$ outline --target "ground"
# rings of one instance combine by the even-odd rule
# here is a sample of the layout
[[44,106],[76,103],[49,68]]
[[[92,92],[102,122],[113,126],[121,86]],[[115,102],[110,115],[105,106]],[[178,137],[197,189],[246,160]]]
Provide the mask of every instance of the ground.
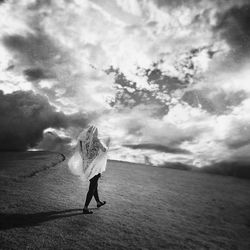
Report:
[[[187,171],[154,167],[114,161],[108,161],[107,170],[99,181],[99,191],[102,199],[107,201],[106,205],[97,209],[95,201],[91,201],[90,208],[95,212],[91,215],[85,215],[81,214],[88,185],[77,177],[68,172],[67,161],[55,164],[63,160],[62,155],[45,152],[40,154],[28,155],[24,157],[18,156],[11,161],[7,161],[12,157],[0,155],[3,163],[0,172],[0,249],[172,249],[246,249],[250,249],[250,181],[236,178],[212,175]],[[25,171],[21,171],[23,167]]]

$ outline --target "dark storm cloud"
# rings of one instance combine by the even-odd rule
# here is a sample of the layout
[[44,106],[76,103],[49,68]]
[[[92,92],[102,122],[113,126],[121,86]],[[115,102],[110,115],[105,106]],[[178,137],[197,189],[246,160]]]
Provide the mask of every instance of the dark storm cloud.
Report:
[[156,94],[156,90],[154,94],[151,90],[143,89],[138,89],[137,86],[136,82],[132,82],[126,79],[126,78],[123,73],[117,73],[115,79],[115,87],[117,90],[115,98],[110,104],[113,107],[121,108],[121,109],[125,107],[133,108],[139,105],[143,104],[147,105],[149,102],[152,107],[152,105],[159,108],[154,110],[153,116],[160,117],[166,114],[169,110],[168,106],[166,106],[164,102],[156,97],[157,93]]
[[189,154],[192,153],[187,150],[179,148],[170,147],[162,145],[157,144],[153,144],[149,143],[151,144],[124,144],[123,146],[134,149],[144,149],[155,150],[160,152],[176,154]]
[[148,82],[156,84],[161,92],[165,92],[170,93],[175,90],[187,87],[187,84],[184,82],[175,77],[171,77],[163,74],[160,69],[154,68],[156,69],[151,70],[146,74],[148,78]]
[[42,138],[44,129],[51,127],[54,128],[66,128],[70,126],[82,127],[86,126],[88,119],[80,114],[66,115],[61,112],[57,112],[53,106],[51,106],[46,98],[40,95],[36,95],[32,92],[17,91],[10,94],[4,95],[2,91],[0,93],[0,115],[1,119],[0,128],[0,150],[26,150],[27,148],[35,146]]
[[[24,35],[7,35],[3,37],[2,41],[5,47],[14,55],[15,59],[15,69],[19,75],[20,68],[22,72],[28,81],[35,82],[45,79],[59,81],[60,83],[60,88],[64,90],[64,94],[61,95],[65,97],[71,97],[75,95],[75,88],[71,87],[74,83],[68,84],[70,83],[64,79],[72,80],[70,74],[71,72],[64,68],[63,71],[58,73],[57,70],[59,68],[69,59],[69,53],[62,50],[59,44],[54,42],[42,29],[35,29],[35,33],[23,36]],[[61,106],[64,104],[57,100],[61,97],[56,98],[57,91],[58,85],[53,85],[49,87],[42,87],[37,84],[33,84],[33,88],[39,93],[48,96],[51,101]],[[70,61],[68,66],[71,66]],[[63,78],[62,73],[65,77]]]
[[211,1],[195,0],[152,0],[160,7],[166,7],[164,6],[170,7],[177,8],[181,6],[188,6],[193,7],[194,5],[198,6],[197,5],[203,6],[205,9],[206,5],[209,9],[212,6],[214,6],[214,8],[222,9],[223,8],[229,8],[233,6],[242,6],[240,5],[245,4],[250,0],[237,0],[239,1],[231,0],[215,0]]
[[38,10],[45,6],[51,6],[52,2],[51,0],[37,0],[35,1],[28,6],[28,9],[31,10]]
[[23,71],[24,75],[26,76],[27,80],[32,81],[43,79],[45,79],[49,77],[47,76],[46,76],[45,72],[40,68],[30,68],[32,69],[27,69]]
[[[168,113],[170,104],[172,99],[171,95],[175,90],[180,89],[187,87],[187,84],[175,77],[171,77],[163,74],[160,70],[156,68],[152,69],[141,69],[142,75],[146,77],[149,85],[157,86],[157,89],[151,90],[145,88],[141,89],[137,87],[137,83],[130,81],[126,78],[124,74],[112,68],[107,71],[108,75],[111,72],[115,72],[115,87],[117,91],[115,99],[112,101],[111,106],[120,107],[118,108],[128,107],[133,108],[139,105],[143,104],[148,105],[150,102],[150,105],[156,107],[151,115],[157,117],[162,117]],[[159,93],[167,94],[168,100],[159,97]]]
[[53,43],[43,32],[39,30],[35,35],[30,34],[30,35],[25,36],[19,35],[10,35],[3,37],[3,44],[12,52],[17,53],[18,56],[22,63],[29,65],[29,64],[33,66],[37,64],[44,64],[49,62],[52,58],[56,56],[59,52],[55,45]]
[[250,3],[240,6],[235,6],[223,13],[218,13],[218,23],[216,27],[215,26],[215,31],[219,31],[222,37],[222,38],[226,39],[231,46],[233,50],[233,55],[235,59],[239,59],[243,57],[249,56],[250,50],[250,31],[249,27],[250,21]]
[[246,138],[244,139],[243,139],[239,140],[241,139],[230,140],[227,142],[227,146],[231,149],[237,149],[245,146],[250,144],[250,138]]
[[249,123],[244,122],[244,119],[241,120],[234,124],[234,128],[229,137],[225,139],[225,144],[231,149],[238,149],[245,146],[250,145],[250,128]]
[[160,7],[168,6],[175,7],[179,7],[179,6],[192,4],[200,2],[200,0],[184,0],[186,1],[180,0],[155,0],[156,4]]
[[212,114],[227,114],[230,110],[236,106],[240,105],[247,97],[247,96],[246,92],[242,91],[227,93],[220,91],[216,91],[218,92],[214,94],[212,98],[207,97],[208,95],[208,91],[204,93],[198,90],[196,90],[186,91],[181,100],[187,103],[191,106],[193,107],[197,107],[201,106],[201,108]]

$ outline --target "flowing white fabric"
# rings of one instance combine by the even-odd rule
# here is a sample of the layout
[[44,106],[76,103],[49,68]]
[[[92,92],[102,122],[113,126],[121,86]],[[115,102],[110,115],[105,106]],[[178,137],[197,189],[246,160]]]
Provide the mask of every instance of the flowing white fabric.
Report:
[[110,138],[108,137],[102,137],[98,136],[98,130],[94,125],[85,130],[79,135],[76,149],[74,153],[70,159],[69,158],[68,165],[70,170],[74,175],[83,176],[88,180],[89,180],[96,175],[105,171],[106,169],[106,165],[108,156],[107,156]]

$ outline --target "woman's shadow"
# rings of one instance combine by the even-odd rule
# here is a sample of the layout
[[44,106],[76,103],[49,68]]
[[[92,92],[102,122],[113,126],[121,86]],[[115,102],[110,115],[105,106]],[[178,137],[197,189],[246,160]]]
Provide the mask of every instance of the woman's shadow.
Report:
[[82,209],[67,209],[69,210],[53,211],[36,213],[26,214],[13,213],[13,214],[0,213],[0,230],[4,230],[14,228],[20,227],[35,226],[46,221],[54,220],[60,218],[70,217],[82,214]]

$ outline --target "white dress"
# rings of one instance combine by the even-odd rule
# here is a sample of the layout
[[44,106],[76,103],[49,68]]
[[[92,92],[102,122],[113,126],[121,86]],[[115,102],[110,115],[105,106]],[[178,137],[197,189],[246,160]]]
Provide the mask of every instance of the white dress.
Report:
[[[98,132],[96,127],[92,126],[85,130],[79,135],[78,140],[77,146],[74,153],[70,159],[69,158],[68,165],[70,170],[74,175],[83,176],[88,180],[92,179],[96,175],[105,171],[108,157],[108,147],[109,137],[101,137],[103,138],[93,136]],[[106,149],[105,153],[101,148],[105,148]],[[102,146],[99,146],[101,142]]]

